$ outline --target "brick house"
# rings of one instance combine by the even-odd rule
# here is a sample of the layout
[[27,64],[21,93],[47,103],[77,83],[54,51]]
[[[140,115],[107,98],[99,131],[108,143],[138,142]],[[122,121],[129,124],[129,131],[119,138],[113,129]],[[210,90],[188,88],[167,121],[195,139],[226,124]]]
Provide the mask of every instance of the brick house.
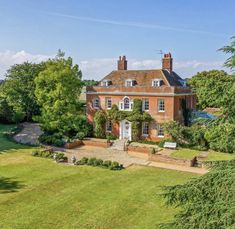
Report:
[[[113,104],[116,104],[120,110],[132,111],[133,101],[135,99],[142,99],[142,110],[152,115],[153,121],[149,123],[142,123],[142,128],[141,132],[144,139],[156,141],[162,140],[165,136],[162,124],[167,121],[174,120],[183,123],[184,121],[182,106],[181,106],[183,98],[186,102],[187,108],[194,110],[196,103],[195,97],[190,88],[185,85],[185,81],[173,71],[173,60],[170,53],[164,55],[162,62],[162,69],[142,70],[127,70],[127,61],[125,56],[119,58],[117,65],[117,70],[113,71],[101,80],[98,86],[88,86],[86,91],[87,101],[87,117],[89,122],[93,123],[95,112],[99,109],[107,110],[111,108]],[[106,131],[115,135],[121,139],[125,138],[131,140],[131,123],[127,120],[123,120],[118,123],[107,122],[106,127]]]

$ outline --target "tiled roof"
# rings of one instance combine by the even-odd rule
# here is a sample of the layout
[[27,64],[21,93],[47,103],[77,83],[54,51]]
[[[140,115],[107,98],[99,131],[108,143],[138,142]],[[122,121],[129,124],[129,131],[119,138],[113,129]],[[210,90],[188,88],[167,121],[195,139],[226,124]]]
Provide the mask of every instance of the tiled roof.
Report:
[[152,84],[152,80],[155,79],[161,79],[163,83],[162,85],[169,86],[181,86],[183,85],[179,81],[183,79],[174,72],[171,72],[171,73],[166,70],[158,69],[154,69],[152,70],[119,70],[113,71],[102,79],[101,82],[104,80],[109,80],[112,82],[112,86],[125,86],[125,82],[128,78],[129,79],[137,81],[135,87],[141,86],[139,87],[149,86]]

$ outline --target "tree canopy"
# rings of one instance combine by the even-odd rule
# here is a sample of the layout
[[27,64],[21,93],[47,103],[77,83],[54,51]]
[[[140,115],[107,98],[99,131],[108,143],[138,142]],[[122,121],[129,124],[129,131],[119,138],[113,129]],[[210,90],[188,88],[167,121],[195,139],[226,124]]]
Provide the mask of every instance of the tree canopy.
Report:
[[166,199],[166,204],[181,208],[179,212],[174,218],[172,222],[162,225],[162,228],[189,229],[208,229],[212,228],[229,229],[235,228],[235,178],[235,159],[230,161],[221,161],[212,163],[212,167],[210,172],[198,178],[192,180],[185,184],[167,187],[164,188],[165,192],[164,195]]
[[197,73],[197,74],[190,79],[188,81],[189,84],[195,92],[197,97],[198,101],[197,105],[199,109],[203,109],[207,107],[216,107],[220,108],[224,106],[224,100],[227,94],[227,93],[235,82],[235,77],[233,76],[228,75],[225,71],[216,70],[213,70],[209,71],[205,71]]
[[[36,99],[34,92],[35,88],[35,84],[34,80],[39,73],[44,69],[45,65],[44,63],[37,64],[26,62],[22,64],[17,64],[12,66],[7,72],[5,81],[1,84],[0,89],[0,98],[1,96],[0,105],[0,115],[4,116],[9,122],[13,121],[14,123],[16,117],[18,117],[19,121],[24,120],[31,121],[34,115],[38,115],[40,111]],[[4,113],[7,109],[9,113],[9,117],[5,116]]]
[[80,123],[81,119],[83,119],[83,115],[80,111],[79,102],[78,100],[82,85],[81,80],[82,74],[77,65],[73,65],[72,60],[70,57],[66,59],[62,56],[58,56],[54,59],[46,62],[45,70],[39,73],[35,80],[36,88],[35,93],[38,103],[41,107],[41,116],[38,118],[44,131],[51,133],[58,132],[64,135],[69,136],[78,132],[81,128]]

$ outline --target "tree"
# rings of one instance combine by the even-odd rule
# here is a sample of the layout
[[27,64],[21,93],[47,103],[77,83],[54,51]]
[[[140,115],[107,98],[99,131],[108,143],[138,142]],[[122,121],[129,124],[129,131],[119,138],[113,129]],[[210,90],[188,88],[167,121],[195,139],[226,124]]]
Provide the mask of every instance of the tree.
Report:
[[235,159],[230,161],[223,161],[215,162],[211,164],[212,167],[209,173],[190,181],[185,184],[167,187],[164,188],[165,192],[164,195],[166,199],[166,203],[171,206],[180,207],[180,211],[175,216],[172,222],[161,225],[161,228],[188,229],[207,229],[211,228],[230,229],[235,228],[235,208],[234,210],[235,202]]
[[41,107],[41,116],[36,118],[41,124],[43,130],[48,133],[59,133],[62,135],[70,137],[76,135],[76,133],[81,131],[81,119],[84,119],[84,116],[80,110],[81,110],[78,100],[82,85],[81,80],[82,74],[77,65],[73,65],[72,58],[65,59],[62,55],[58,55],[55,59],[50,60],[46,62],[44,71],[40,72],[35,80],[36,88],[35,93],[38,103]]
[[199,109],[203,109],[207,107],[217,107],[219,108],[223,106],[224,98],[226,94],[230,89],[233,84],[235,84],[235,77],[233,76],[229,76],[226,72],[217,70],[213,70],[209,71],[205,71],[198,73],[190,79],[188,81],[189,84],[196,93],[196,94],[198,101],[197,105]]
[[234,35],[231,39],[231,44],[227,46],[222,47],[224,48],[219,49],[219,51],[222,51],[226,53],[231,54],[231,55],[226,61],[224,65],[227,67],[228,67],[235,72],[234,69],[235,71],[235,37]]
[[1,86],[1,90],[2,98],[4,97],[5,105],[7,104],[12,113],[21,112],[21,120],[26,119],[27,121],[31,121],[34,115],[38,115],[40,111],[36,99],[34,92],[35,90],[35,84],[34,80],[39,73],[44,69],[45,65],[44,63],[37,64],[25,62],[22,64],[18,64],[14,65],[7,71],[6,78],[4,82]]

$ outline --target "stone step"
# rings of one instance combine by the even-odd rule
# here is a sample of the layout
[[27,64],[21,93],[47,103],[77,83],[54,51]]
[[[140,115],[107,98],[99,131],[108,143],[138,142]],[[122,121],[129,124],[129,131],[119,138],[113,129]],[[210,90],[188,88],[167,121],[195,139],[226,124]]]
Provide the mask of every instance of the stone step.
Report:
[[120,139],[122,140],[118,139],[120,140],[115,140],[112,145],[109,149],[113,150],[117,150],[124,151],[125,148],[125,144],[127,140],[125,139]]

